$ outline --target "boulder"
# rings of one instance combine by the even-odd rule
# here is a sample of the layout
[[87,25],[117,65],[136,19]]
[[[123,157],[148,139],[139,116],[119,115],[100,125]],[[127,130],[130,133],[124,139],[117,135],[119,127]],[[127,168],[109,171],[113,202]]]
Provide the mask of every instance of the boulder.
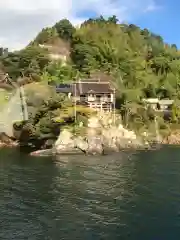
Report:
[[82,151],[82,152],[87,153],[88,149],[88,145],[87,141],[84,140],[83,137],[80,136],[74,139],[74,146]]
[[107,116],[106,118],[101,116],[100,118],[94,116],[89,119],[88,124],[85,135],[76,137],[72,133],[67,130],[63,130],[61,133],[54,146],[55,153],[60,154],[66,152],[72,152],[76,149],[78,149],[82,152],[88,154],[103,154],[106,152],[117,152],[121,149],[126,148],[142,146],[142,143],[138,139],[135,133],[126,129],[120,124],[116,126],[112,120]]
[[99,136],[91,136],[93,137],[88,137],[87,140],[88,146],[87,153],[90,154],[94,154],[92,155],[99,154],[103,154],[104,150],[102,140]]
[[0,147],[17,147],[18,146],[18,142],[13,140],[13,139],[9,137],[6,133],[2,132],[0,134]]
[[55,143],[54,147],[55,151],[57,154],[60,153],[68,151],[68,152],[74,150],[75,147],[72,133],[71,133],[67,130],[66,129],[62,131],[59,136],[56,142]]

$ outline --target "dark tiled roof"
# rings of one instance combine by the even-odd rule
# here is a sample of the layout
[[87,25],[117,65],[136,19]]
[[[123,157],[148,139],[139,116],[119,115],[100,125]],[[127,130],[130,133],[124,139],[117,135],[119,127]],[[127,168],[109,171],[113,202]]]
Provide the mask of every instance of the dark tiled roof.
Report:
[[113,89],[111,88],[109,83],[89,83],[81,82],[83,83],[78,83],[74,84],[73,89],[73,94],[75,91],[75,84],[76,86],[76,94],[78,95],[90,93],[92,92],[93,93],[113,93]]
[[57,86],[56,87],[56,91],[60,93],[73,93],[73,95],[80,95],[90,93],[113,93],[113,89],[111,88],[109,83],[98,83],[92,82],[94,83],[80,82],[82,83],[68,84],[60,84]]
[[60,84],[56,86],[56,92],[61,93],[69,93],[73,92],[73,89],[72,84]]

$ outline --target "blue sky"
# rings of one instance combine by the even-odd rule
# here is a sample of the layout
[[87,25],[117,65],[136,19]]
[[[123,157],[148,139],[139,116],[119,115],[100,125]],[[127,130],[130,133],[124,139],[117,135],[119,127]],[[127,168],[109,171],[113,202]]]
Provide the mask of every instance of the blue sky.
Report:
[[180,46],[180,31],[178,30],[178,26],[180,26],[180,1],[178,0],[164,0],[162,1],[157,1],[157,6],[161,6],[160,7],[153,11],[147,13],[143,15],[138,16],[133,19],[132,18],[133,22],[143,28],[147,28],[156,33],[164,38],[166,42],[171,43],[175,43],[179,48]]
[[[121,13],[120,16],[120,21],[130,23],[136,24],[142,28],[146,28],[150,30],[154,33],[160,35],[164,38],[165,42],[172,44],[174,43],[178,45],[180,48],[180,31],[178,31],[178,25],[180,25],[180,1],[176,0],[170,1],[172,0],[158,0],[154,1],[149,1],[149,6],[147,3],[146,8],[145,10],[145,4],[144,7],[145,11],[144,12],[140,6],[138,11],[138,7],[134,12],[129,13],[121,18]],[[79,13],[79,16],[83,18],[89,17],[93,17],[97,16],[95,11],[90,11],[86,10]],[[119,2],[119,6],[121,5],[120,1],[117,2]],[[128,8],[131,9],[131,7]]]
[[20,49],[28,44],[30,40],[32,40],[43,27],[50,26],[62,18],[68,18],[75,25],[79,24],[87,18],[102,15],[106,17],[116,15],[121,22],[126,22],[136,24],[143,28],[147,28],[153,32],[161,36],[169,43],[175,43],[180,49],[180,34],[178,30],[178,26],[180,23],[180,15],[179,11],[180,7],[180,1],[176,0],[98,0],[4,0],[0,2],[0,46],[8,47],[11,50]]

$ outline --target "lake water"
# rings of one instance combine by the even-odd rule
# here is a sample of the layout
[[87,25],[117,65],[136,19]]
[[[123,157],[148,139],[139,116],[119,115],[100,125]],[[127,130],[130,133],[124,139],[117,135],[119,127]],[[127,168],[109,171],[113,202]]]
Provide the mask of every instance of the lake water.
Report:
[[73,156],[63,156],[58,159],[46,158],[35,158],[21,154],[14,150],[0,150],[0,240],[22,240],[26,239],[31,240],[59,240],[64,239],[73,240],[77,239],[88,240],[132,240],[176,240],[180,239],[180,148],[174,147],[164,147],[163,149],[152,151],[126,152],[109,156],[99,157]]

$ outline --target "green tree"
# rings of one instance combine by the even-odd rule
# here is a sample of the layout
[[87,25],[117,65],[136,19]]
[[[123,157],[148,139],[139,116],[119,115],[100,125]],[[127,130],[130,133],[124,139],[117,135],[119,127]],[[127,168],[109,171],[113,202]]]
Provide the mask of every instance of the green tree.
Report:
[[54,25],[54,27],[55,27],[60,38],[65,39],[63,40],[71,41],[73,35],[75,31],[75,29],[71,23],[68,19],[63,19],[61,20]]
[[46,44],[44,43],[52,44],[58,36],[58,35],[57,31],[55,27],[51,27],[53,28],[43,28],[41,32],[39,33],[35,39],[31,44]]

